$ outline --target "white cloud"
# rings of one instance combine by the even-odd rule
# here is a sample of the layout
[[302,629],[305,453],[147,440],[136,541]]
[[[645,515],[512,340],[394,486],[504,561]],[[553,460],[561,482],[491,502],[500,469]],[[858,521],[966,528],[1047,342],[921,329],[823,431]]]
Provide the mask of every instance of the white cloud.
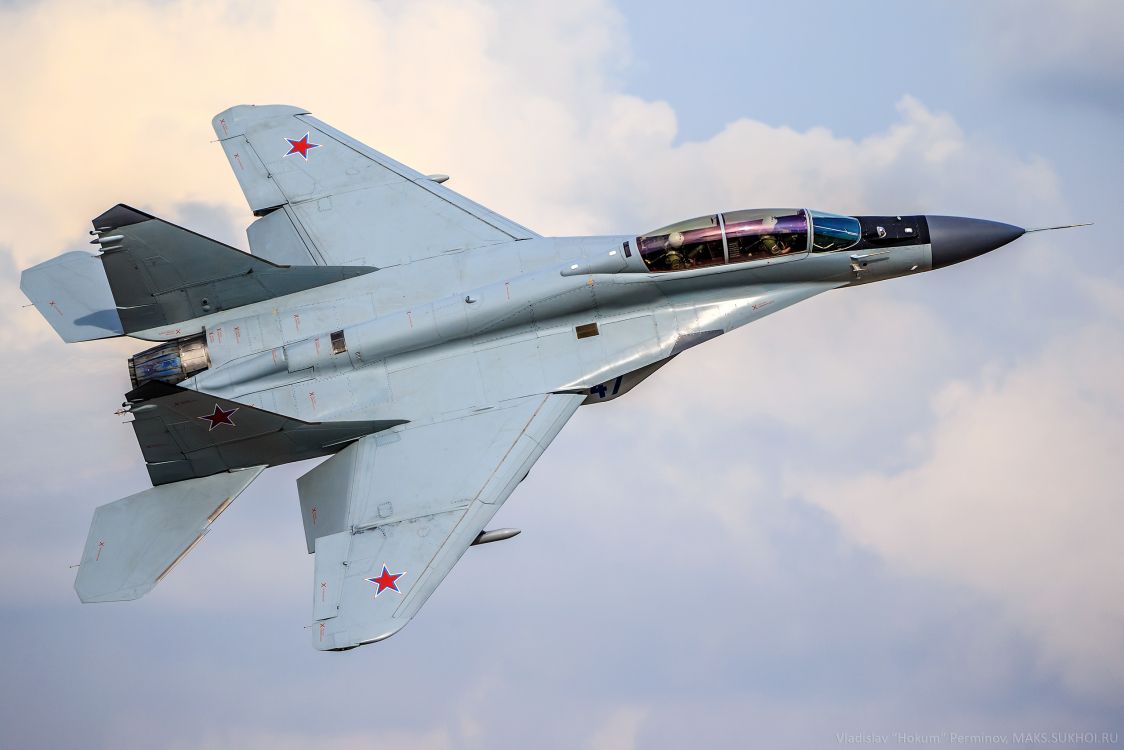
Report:
[[[206,732],[203,737],[164,745],[171,750],[187,749],[212,750],[307,750],[310,746],[321,750],[404,750],[445,750],[454,747],[447,733],[440,730],[414,732],[402,731],[389,731],[343,735],[331,733],[298,734],[291,732],[272,732],[260,730]],[[124,744],[132,744],[135,740],[135,735],[128,733]]]
[[987,370],[971,381],[950,383],[932,399],[937,423],[926,439],[925,456],[907,470],[794,480],[812,501],[834,514],[846,533],[883,556],[893,567],[974,588],[1002,603],[1012,622],[1038,644],[1046,671],[1061,673],[1074,688],[1100,695],[1118,694],[1124,686],[1124,548],[1119,543],[1119,530],[1124,524],[1124,494],[1121,490],[1120,446],[1124,444],[1124,339],[1119,312],[1124,293],[1102,289],[1117,308],[1107,325],[1091,324],[1056,339],[1028,361],[1011,368]]
[[[116,201],[136,202],[166,212],[186,201],[222,204],[250,218],[209,129],[210,115],[236,102],[296,102],[372,145],[424,170],[448,171],[456,187],[547,233],[573,233],[628,228],[628,222],[667,221],[692,212],[760,204],[814,204],[839,210],[954,208],[966,190],[976,210],[1027,208],[1055,203],[1058,191],[1048,166],[969,139],[948,114],[934,113],[912,97],[901,100],[899,123],[857,142],[820,128],[803,132],[740,118],[708,141],[676,145],[676,116],[667,104],[626,95],[611,73],[628,54],[619,42],[621,22],[615,10],[597,1],[499,11],[476,3],[429,2],[397,6],[342,0],[317,12],[317,24],[310,28],[301,2],[286,0],[266,14],[245,3],[216,1],[190,4],[44,2],[29,8],[1,10],[8,31],[0,62],[25,73],[7,81],[6,102],[20,117],[10,134],[0,214],[20,265],[43,259],[83,239],[87,220]],[[109,54],[88,55],[79,66],[58,51],[126,39]],[[526,26],[554,31],[532,45],[508,44]],[[207,34],[180,33],[185,28],[207,28]]]
[[1036,92],[1044,92],[1062,101],[1081,102],[1117,115],[1124,114],[1124,48],[1120,43],[1120,31],[1124,26],[1124,6],[1113,0],[1069,0],[1059,3],[1046,0],[1006,0],[999,2],[974,4],[972,11],[974,15],[975,54],[998,74],[1016,80]]
[[590,738],[588,747],[592,750],[634,750],[637,746],[637,736],[647,715],[647,710],[634,707],[618,707],[611,713],[597,729]]

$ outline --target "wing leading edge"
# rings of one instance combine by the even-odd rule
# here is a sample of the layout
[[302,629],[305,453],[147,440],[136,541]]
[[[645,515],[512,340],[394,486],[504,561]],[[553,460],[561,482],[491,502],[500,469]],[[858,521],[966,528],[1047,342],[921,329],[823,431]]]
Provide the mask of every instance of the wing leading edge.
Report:
[[344,650],[383,639],[400,630],[417,612],[508,497],[584,399],[584,395],[550,394],[514,399],[489,410],[421,425],[408,425],[392,433],[363,437],[297,481],[309,550],[315,552],[313,645],[320,650]]

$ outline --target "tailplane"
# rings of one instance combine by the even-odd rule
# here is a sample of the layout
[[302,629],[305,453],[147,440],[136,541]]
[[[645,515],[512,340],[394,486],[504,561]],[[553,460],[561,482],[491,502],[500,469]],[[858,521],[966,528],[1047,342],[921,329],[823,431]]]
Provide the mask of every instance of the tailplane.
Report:
[[74,588],[84,603],[132,600],[143,596],[168,574],[174,566],[200,542],[212,523],[229,505],[266,467],[259,466],[155,487],[96,508]]

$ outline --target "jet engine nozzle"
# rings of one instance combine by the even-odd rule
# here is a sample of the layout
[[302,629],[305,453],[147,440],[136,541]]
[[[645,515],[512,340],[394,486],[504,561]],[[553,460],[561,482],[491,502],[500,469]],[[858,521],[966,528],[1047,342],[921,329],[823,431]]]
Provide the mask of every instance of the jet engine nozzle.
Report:
[[994,221],[950,216],[931,215],[926,217],[932,249],[932,269],[942,268],[987,253],[1011,242],[1024,234],[1025,229],[1012,225]]

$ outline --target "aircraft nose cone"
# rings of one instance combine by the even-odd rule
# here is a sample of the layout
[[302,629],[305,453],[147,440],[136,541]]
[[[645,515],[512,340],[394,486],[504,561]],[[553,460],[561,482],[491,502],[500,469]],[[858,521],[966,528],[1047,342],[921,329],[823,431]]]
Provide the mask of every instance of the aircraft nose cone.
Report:
[[1023,228],[995,221],[949,216],[935,216],[931,215],[926,217],[929,229],[930,240],[932,248],[932,269],[942,268],[984,254],[1011,242],[1019,237],[1025,232]]

